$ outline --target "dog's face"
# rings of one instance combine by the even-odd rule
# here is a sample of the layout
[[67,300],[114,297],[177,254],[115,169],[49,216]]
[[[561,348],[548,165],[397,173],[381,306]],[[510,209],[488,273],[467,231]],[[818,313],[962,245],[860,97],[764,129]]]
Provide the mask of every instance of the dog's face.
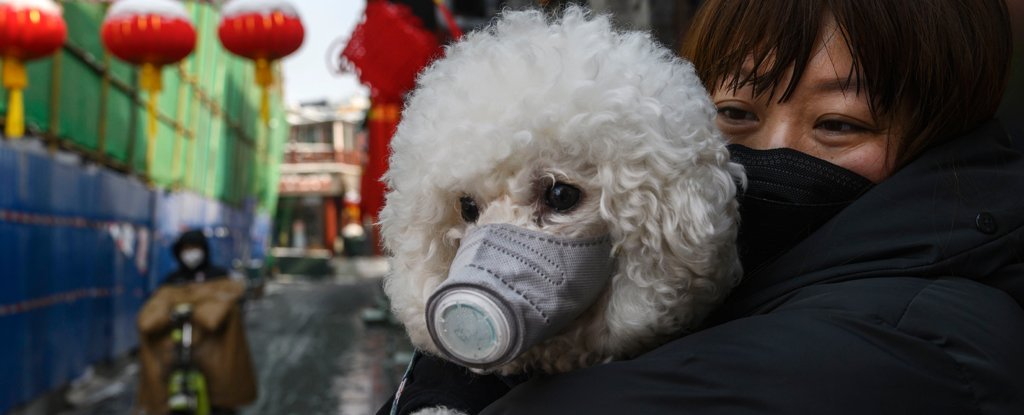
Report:
[[430,353],[439,354],[428,333],[425,319],[427,299],[445,279],[463,237],[475,227],[490,224],[508,224],[561,237],[582,238],[606,234],[611,236],[615,270],[596,302],[566,328],[497,370],[506,373],[529,369],[558,372],[639,353],[695,324],[737,282],[740,272],[734,244],[737,223],[734,183],[743,175],[739,167],[728,162],[728,151],[713,123],[715,110],[690,65],[672,57],[643,34],[614,32],[606,17],[590,18],[579,9],[570,9],[560,21],[550,22],[539,12],[509,12],[488,31],[471,34],[422,75],[392,142],[391,168],[385,177],[391,189],[381,216],[383,238],[392,258],[392,271],[384,283],[396,316],[403,322],[414,345]]
[[598,212],[603,187],[594,179],[595,169],[592,165],[564,160],[549,154],[548,159],[533,157],[529,160],[522,158],[511,164],[507,161],[489,173],[490,177],[483,181],[487,186],[476,186],[482,182],[468,183],[464,186],[465,191],[452,201],[454,209],[460,213],[458,223],[452,224],[447,236],[451,241],[458,241],[471,227],[489,224],[508,224],[557,236],[581,238],[607,234],[608,226]]

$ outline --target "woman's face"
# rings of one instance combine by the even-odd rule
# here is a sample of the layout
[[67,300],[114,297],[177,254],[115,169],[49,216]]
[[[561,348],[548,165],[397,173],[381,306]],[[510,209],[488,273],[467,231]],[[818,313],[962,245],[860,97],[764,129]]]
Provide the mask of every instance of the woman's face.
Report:
[[[787,101],[780,103],[777,98],[769,99],[767,94],[754,98],[752,85],[733,90],[728,82],[711,94],[718,109],[717,124],[730,142],[756,149],[790,148],[830,162],[859,174],[876,183],[886,178],[892,171],[893,152],[886,152],[891,126],[881,124],[871,113],[864,89],[858,94],[855,77],[849,85],[845,85],[852,66],[851,54],[834,25],[828,25],[793,93]],[[780,85],[788,85],[789,79],[783,79]]]

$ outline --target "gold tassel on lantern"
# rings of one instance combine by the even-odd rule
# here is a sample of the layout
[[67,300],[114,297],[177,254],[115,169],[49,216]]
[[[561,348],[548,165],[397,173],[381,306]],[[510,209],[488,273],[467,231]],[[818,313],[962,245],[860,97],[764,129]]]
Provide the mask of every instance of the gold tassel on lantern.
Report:
[[24,115],[23,90],[27,85],[28,81],[25,67],[23,62],[15,58],[8,57],[3,60],[2,78],[3,86],[8,89],[9,98],[6,118],[5,133],[7,137],[14,139],[24,136]]
[[157,101],[159,94],[162,89],[162,76],[161,67],[150,63],[146,63],[142,65],[140,76],[140,87],[148,93],[147,110],[148,115],[147,132],[148,143],[146,157],[146,163],[147,169],[152,169],[155,156],[157,128],[157,119],[156,115],[157,105]]
[[270,61],[264,58],[260,58],[255,61],[255,67],[256,73],[255,80],[257,84],[261,89],[261,100],[260,115],[264,125],[269,125],[270,110],[269,107],[269,88],[274,84],[274,75],[271,66]]

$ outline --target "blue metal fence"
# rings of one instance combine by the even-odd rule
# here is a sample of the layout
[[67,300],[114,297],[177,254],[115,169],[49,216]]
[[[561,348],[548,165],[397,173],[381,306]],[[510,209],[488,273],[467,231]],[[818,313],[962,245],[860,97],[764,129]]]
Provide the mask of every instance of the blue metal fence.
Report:
[[210,237],[214,260],[225,267],[248,257],[255,213],[252,202],[239,209],[189,193],[176,193],[150,188],[138,180],[101,167],[84,164],[73,155],[62,153],[50,154],[34,140],[0,143],[0,414],[78,377],[90,364],[121,355],[137,346],[135,315],[147,297],[159,283],[160,277],[176,267],[169,248],[182,229],[202,227]]

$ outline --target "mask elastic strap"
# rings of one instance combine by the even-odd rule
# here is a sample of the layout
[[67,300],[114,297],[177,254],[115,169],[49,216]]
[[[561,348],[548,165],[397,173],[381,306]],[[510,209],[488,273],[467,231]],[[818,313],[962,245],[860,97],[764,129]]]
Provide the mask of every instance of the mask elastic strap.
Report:
[[416,349],[403,375],[402,380],[394,396],[394,398],[390,412],[390,415],[398,415],[398,405],[405,386],[408,379],[416,363],[422,355],[421,351]]

